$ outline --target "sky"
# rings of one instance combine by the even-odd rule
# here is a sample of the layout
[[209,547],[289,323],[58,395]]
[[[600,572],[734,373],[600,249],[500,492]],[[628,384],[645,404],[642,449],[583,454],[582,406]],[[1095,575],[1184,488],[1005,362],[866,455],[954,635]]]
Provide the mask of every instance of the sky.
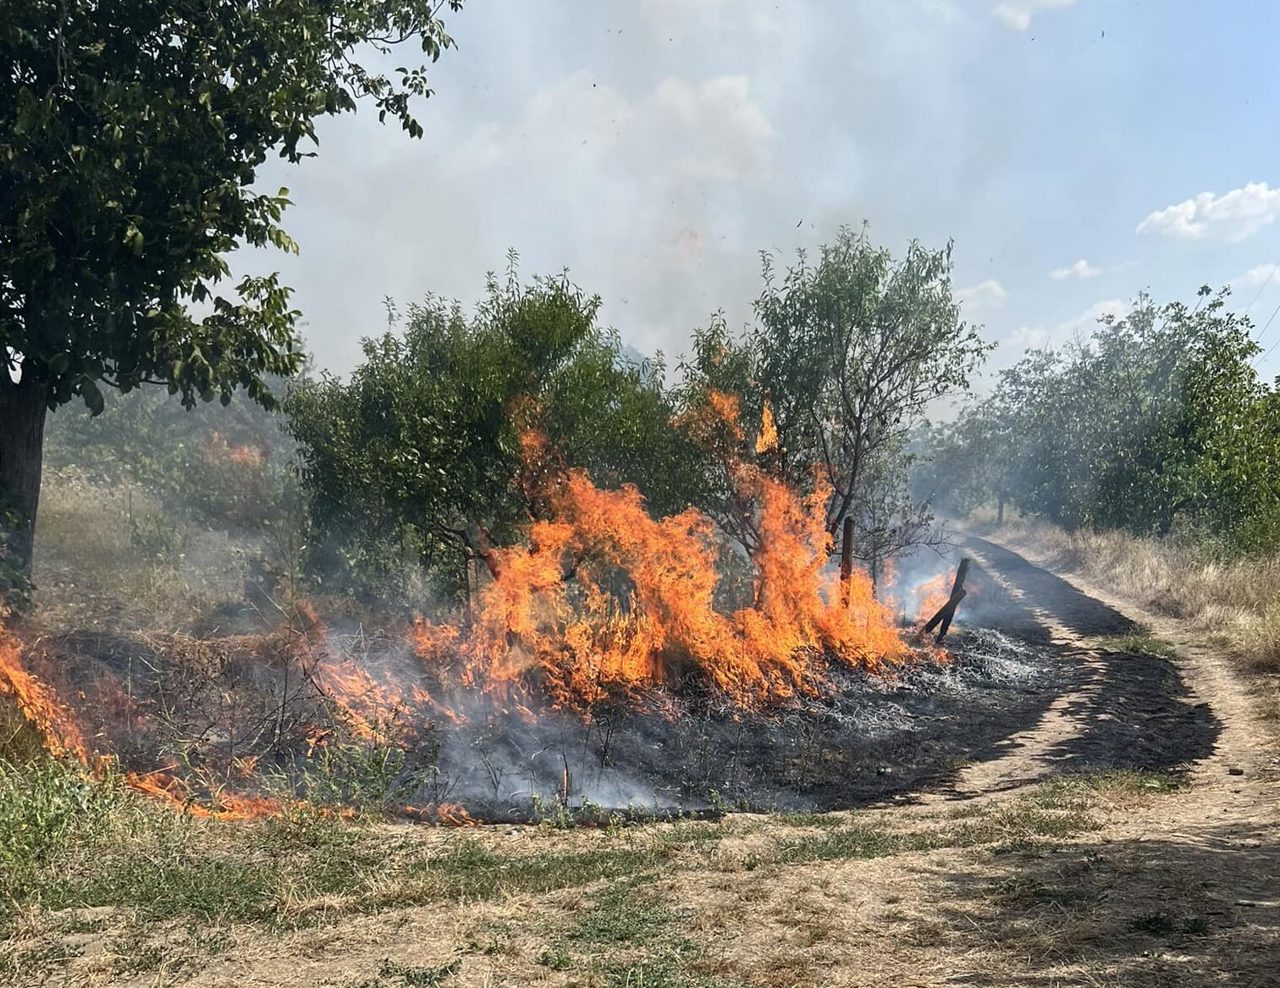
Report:
[[[807,0],[471,0],[445,21],[456,44],[432,70],[435,94],[417,109],[426,136],[417,141],[368,112],[321,122],[319,156],[295,167],[274,161],[259,172],[263,190],[287,185],[294,204],[284,218],[301,254],[246,258],[237,267],[280,269],[304,315],[303,333],[318,366],[342,374],[360,361],[360,339],[386,330],[385,297],[404,305],[431,293],[473,304],[514,247],[525,275],[560,273],[604,299],[603,317],[631,348],[677,360],[694,329],[722,309],[734,326],[748,321],[760,283],[760,251],[790,262],[798,248],[815,249],[844,225],[867,224],[871,238],[900,254],[912,239],[934,247],[954,240],[954,282],[966,316],[998,344],[986,379],[1032,346],[1059,345],[1086,334],[1100,313],[1121,313],[1141,289],[1161,301],[1192,298],[1200,284],[1233,286],[1233,305],[1253,316],[1264,351],[1280,341],[1280,127],[1280,72],[1275,71],[1280,5],[1267,0]],[[1257,364],[1268,379],[1280,372],[1279,345]]]

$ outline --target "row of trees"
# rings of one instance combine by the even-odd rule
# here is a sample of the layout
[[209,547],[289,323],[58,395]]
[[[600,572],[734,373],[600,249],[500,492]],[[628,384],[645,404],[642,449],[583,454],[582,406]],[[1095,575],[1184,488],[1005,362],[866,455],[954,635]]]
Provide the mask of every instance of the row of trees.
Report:
[[[656,515],[698,506],[746,550],[756,549],[753,507],[742,503],[727,463],[748,461],[805,495],[829,487],[828,527],[835,537],[848,517],[854,520],[854,555],[871,567],[906,547],[934,538],[931,512],[909,492],[907,438],[931,399],[963,388],[988,349],[952,299],[950,248],[932,251],[915,244],[897,261],[862,232],[845,230],[811,262],[805,255],[779,277],[767,258],[754,326],[734,334],[719,316],[693,335],[691,355],[669,374],[661,359],[638,360],[625,355],[616,334],[598,324],[599,301],[561,277],[521,283],[512,264],[503,280],[491,278],[485,298],[472,315],[435,297],[408,309],[402,329],[365,342],[363,362],[346,381],[330,375],[295,387],[285,405],[314,526],[314,571],[358,588],[384,586],[413,562],[432,572],[438,592],[465,593],[470,566],[486,559],[489,547],[515,541],[543,508],[535,471],[583,466],[600,486],[636,485]],[[734,396],[742,429],[710,435],[696,427],[702,410],[718,395]],[[531,464],[521,450],[521,435],[531,430],[547,437],[550,462]],[[777,442],[755,443],[772,426]]]
[[[14,598],[30,573],[48,414],[75,400],[114,423],[150,422],[169,434],[137,389],[158,383],[187,407],[241,393],[267,407],[275,403],[273,383],[298,373],[303,357],[289,291],[274,275],[231,280],[227,254],[244,245],[295,249],[279,222],[289,199],[256,189],[257,170],[273,153],[295,164],[313,153],[316,120],[367,104],[415,137],[423,134],[412,105],[430,94],[426,67],[452,45],[438,14],[461,0],[280,0],[247,4],[240,0],[121,0],[108,6],[25,0],[0,6],[0,296],[0,597]],[[736,394],[754,432],[772,415],[780,441],[758,455],[762,467],[804,491],[830,486],[829,528],[855,520],[856,554],[870,563],[929,536],[930,514],[907,491],[907,433],[930,399],[965,386],[986,347],[961,319],[951,294],[950,253],[912,245],[900,261],[859,233],[842,231],[836,242],[778,276],[767,264],[753,329],[734,335],[719,319],[695,335],[692,357],[669,384],[663,364],[624,361],[616,337],[597,324],[598,301],[562,279],[494,282],[474,315],[432,298],[410,309],[403,331],[368,343],[364,362],[347,382],[328,377],[299,387],[289,400],[289,429],[296,439],[317,571],[367,575],[411,557],[435,572],[458,572],[493,545],[514,538],[538,507],[517,448],[521,430],[541,428],[564,463],[587,467],[601,484],[636,483],[659,512],[696,503],[721,520],[726,532],[749,545],[752,526],[725,481],[722,456],[710,455],[678,424],[716,392]],[[418,50],[392,72],[382,70],[402,46]],[[142,450],[139,456],[182,476],[182,466]],[[60,442],[82,451],[71,424]]]
[[[244,399],[186,410],[161,388],[109,397],[99,415],[71,408],[52,417],[45,454],[49,465],[107,484],[136,484],[196,524],[237,532],[267,550],[288,545],[290,560],[264,560],[268,572],[284,566],[316,588],[405,601],[428,581],[432,600],[462,600],[493,548],[521,540],[531,520],[543,516],[547,474],[581,466],[600,487],[637,486],[654,515],[673,514],[693,505],[714,518],[727,539],[750,553],[758,548],[758,505],[745,498],[734,465],[749,464],[806,496],[828,488],[827,527],[838,539],[846,516],[854,521],[853,555],[872,569],[901,549],[936,538],[929,504],[910,495],[908,437],[931,399],[966,385],[987,347],[950,297],[950,248],[932,251],[913,244],[898,261],[861,232],[842,230],[835,242],[777,276],[768,258],[754,325],[733,333],[719,315],[693,334],[690,354],[675,369],[626,349],[599,319],[600,301],[562,276],[521,281],[513,254],[503,277],[492,277],[474,312],[432,296],[400,313],[389,303],[389,330],[364,342],[362,362],[346,377],[306,374],[272,382],[284,401],[271,413]],[[531,433],[546,438],[539,461],[522,441]],[[737,413],[733,422],[721,420],[717,400]]]
[[954,422],[928,431],[920,439],[922,461],[915,483],[918,497],[936,493],[943,509],[962,514],[990,502],[1002,518],[1006,504],[1066,527],[1120,528],[1141,535],[1166,535],[1179,531],[1244,552],[1280,548],[1280,397],[1260,380],[1253,366],[1259,353],[1249,320],[1227,308],[1227,293],[1203,288],[1194,307],[1179,303],[1160,305],[1143,294],[1124,318],[1104,318],[1091,339],[1056,350],[1034,350],[1001,375],[993,394],[965,409]]

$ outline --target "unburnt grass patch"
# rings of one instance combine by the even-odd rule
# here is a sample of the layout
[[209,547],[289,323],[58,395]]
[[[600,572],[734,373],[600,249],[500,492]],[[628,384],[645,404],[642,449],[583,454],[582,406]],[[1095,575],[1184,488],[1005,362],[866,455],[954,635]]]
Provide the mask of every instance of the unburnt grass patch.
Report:
[[1108,636],[1099,640],[1099,644],[1102,649],[1109,652],[1140,656],[1171,661],[1176,657],[1176,650],[1169,644],[1145,631],[1122,635]]
[[[1003,851],[1051,846],[1074,839],[1096,825],[1094,809],[1167,792],[1174,786],[1156,777],[1126,774],[1063,780],[1041,786],[1020,797],[918,813],[879,811],[744,817],[589,829],[493,828],[461,832],[386,825],[371,817],[353,823],[301,808],[261,822],[229,823],[182,816],[110,781],[90,784],[72,770],[44,760],[21,767],[0,763],[0,838],[7,881],[0,902],[0,976],[65,967],[83,945],[74,917],[108,909],[116,919],[102,932],[120,975],[142,973],[159,963],[155,937],[187,929],[182,966],[199,963],[201,932],[254,927],[266,932],[327,924],[345,917],[423,905],[523,899],[530,903],[529,920],[456,945],[462,954],[499,955],[518,937],[537,936],[538,901],[555,899],[571,920],[543,936],[536,962],[551,971],[572,970],[595,984],[705,986],[732,983],[708,961],[688,919],[691,905],[673,898],[667,883],[677,875],[776,871],[961,848]],[[443,970],[398,970],[369,972],[387,986],[446,980]],[[569,901],[559,893],[580,889]]]

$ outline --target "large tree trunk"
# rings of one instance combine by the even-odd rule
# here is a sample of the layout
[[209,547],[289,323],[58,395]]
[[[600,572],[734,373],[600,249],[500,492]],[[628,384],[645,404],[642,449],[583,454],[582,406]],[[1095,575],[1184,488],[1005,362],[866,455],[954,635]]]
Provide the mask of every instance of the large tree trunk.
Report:
[[25,375],[21,381],[14,384],[7,368],[0,364],[0,523],[7,538],[6,561],[24,576],[30,576],[42,471],[44,429],[47,410],[46,385]]

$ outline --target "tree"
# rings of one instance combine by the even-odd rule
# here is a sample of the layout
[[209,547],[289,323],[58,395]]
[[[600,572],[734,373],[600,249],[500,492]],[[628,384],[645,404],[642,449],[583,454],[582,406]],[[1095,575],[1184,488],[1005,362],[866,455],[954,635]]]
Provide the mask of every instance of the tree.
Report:
[[225,255],[242,244],[296,249],[279,223],[288,190],[267,194],[253,190],[257,170],[272,152],[293,163],[314,154],[316,118],[351,111],[364,99],[415,137],[423,134],[410,105],[430,93],[422,64],[385,72],[373,67],[400,46],[414,43],[431,62],[452,44],[438,16],[444,0],[127,0],[0,0],[0,220],[0,452],[0,517],[8,513],[7,552],[10,569],[29,574],[46,413],[79,396],[95,413],[103,408],[102,386],[126,392],[150,381],[167,385],[187,406],[243,388],[257,402],[272,403],[266,376],[292,374],[301,360],[289,290],[273,275],[241,278],[228,292],[219,287],[231,274]]
[[492,563],[491,548],[521,539],[530,521],[543,515],[546,484],[566,465],[582,467],[604,488],[634,483],[657,513],[677,511],[691,500],[693,448],[670,425],[674,409],[663,388],[661,364],[626,361],[617,336],[597,325],[599,299],[585,294],[562,276],[520,283],[513,261],[505,281],[490,277],[485,297],[471,318],[457,305],[432,296],[408,310],[404,330],[364,341],[364,360],[345,381],[332,377],[298,387],[287,400],[290,427],[296,439],[314,519],[328,539],[318,545],[313,567],[321,577],[337,573],[348,586],[376,594],[405,572],[405,561],[420,563],[447,598],[464,599],[472,562]]
[[1010,417],[996,395],[980,401],[971,401],[961,408],[951,421],[927,424],[911,437],[910,448],[913,454],[911,486],[917,501],[930,504],[939,510],[957,517],[964,517],[978,507],[995,501],[998,523],[1002,523],[1014,480],[1011,458],[1014,446]]
[[778,444],[767,460],[771,469],[794,488],[808,493],[817,482],[831,487],[827,528],[836,537],[846,518],[854,518],[855,555],[874,570],[881,560],[929,537],[931,517],[925,506],[911,503],[907,472],[907,437],[932,400],[968,389],[969,378],[990,349],[975,328],[962,320],[951,290],[951,247],[931,251],[913,241],[900,261],[868,239],[867,233],[841,229],[834,243],[821,247],[816,264],[804,255],[779,279],[767,254],[764,258],[764,288],[755,306],[756,324],[736,340],[718,319],[695,337],[694,357],[686,366],[686,401],[712,388],[741,395],[744,417],[761,423],[766,405],[776,426]]
[[1068,528],[1120,528],[1137,535],[1165,536],[1181,528],[1239,550],[1265,549],[1280,544],[1280,473],[1277,440],[1280,430],[1275,394],[1260,382],[1253,364],[1259,351],[1248,318],[1227,309],[1228,294],[1203,288],[1194,307],[1179,303],[1159,305],[1143,293],[1123,318],[1104,317],[1091,338],[1058,351],[1034,350],[1002,374],[995,392],[949,430],[941,453],[945,461],[967,462],[980,478],[978,502],[1006,495],[1026,511]]

